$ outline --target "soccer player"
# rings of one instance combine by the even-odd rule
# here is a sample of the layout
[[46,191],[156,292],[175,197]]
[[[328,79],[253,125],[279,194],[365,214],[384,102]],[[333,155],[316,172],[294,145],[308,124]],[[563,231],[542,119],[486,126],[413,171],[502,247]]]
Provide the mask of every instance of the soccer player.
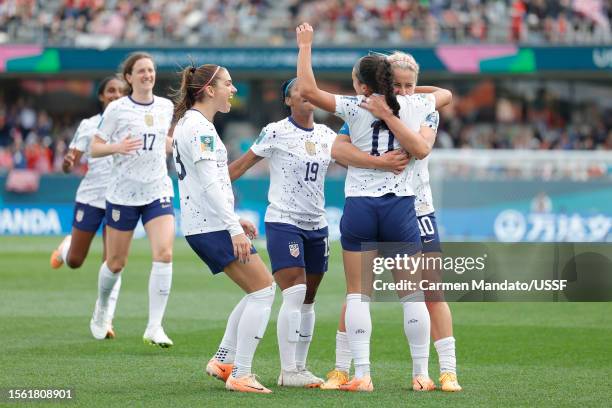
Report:
[[239,392],[270,393],[251,372],[251,364],[257,347],[266,330],[275,293],[273,278],[252,245],[248,235],[253,239],[257,233],[255,226],[248,221],[240,220],[234,211],[234,201],[227,163],[227,151],[213,124],[213,118],[217,112],[228,113],[231,107],[230,101],[236,91],[228,71],[221,66],[209,64],[184,68],[174,116],[178,121],[174,131],[174,157],[178,178],[183,232],[189,245],[208,266],[213,274],[223,272],[247,293],[234,308],[228,319],[225,333],[216,354],[208,363],[206,369],[207,373],[225,382],[226,389]]
[[[452,334],[452,318],[448,304],[444,301],[443,293],[425,293],[426,304],[431,318],[431,336],[438,354],[440,365],[440,384],[442,390],[451,392],[462,391],[456,376],[455,339]],[[429,155],[425,159],[416,161],[414,187],[416,194],[416,212],[419,222],[423,252],[428,257],[442,256],[430,185],[428,167]],[[395,93],[399,95],[411,95],[415,93],[433,93],[436,98],[436,110],[450,103],[452,96],[449,92],[436,87],[416,86],[420,67],[411,55],[400,52],[396,52],[387,57],[393,68]],[[328,374],[328,379],[321,389],[337,389],[339,385],[348,381],[348,372],[352,360],[346,339],[346,331],[342,322],[342,315],[336,339],[336,368]],[[352,165],[351,158],[358,149],[350,143],[348,126],[343,126],[334,148],[334,156],[336,160],[347,161]],[[420,391],[427,391],[435,389],[433,382],[427,377],[419,377],[419,373],[413,373],[413,389]],[[423,273],[430,282],[439,280],[438,272],[424,269]],[[437,126],[437,115],[432,115],[426,123],[435,130]],[[420,354],[420,346],[411,344],[411,350],[414,358]]]
[[[340,227],[347,287],[346,327],[349,346],[355,362],[355,377],[339,388],[348,391],[374,391],[370,375],[370,352],[371,322],[367,287],[362,290],[362,261],[371,262],[377,251],[363,251],[362,243],[399,242],[410,244],[401,250],[404,255],[419,255],[421,248],[418,224],[414,207],[414,192],[408,180],[415,166],[412,162],[402,173],[398,174],[348,166],[345,190],[346,200]],[[312,27],[305,22],[296,29],[299,50],[297,71],[303,97],[318,107],[335,114],[347,122],[351,130],[353,144],[363,151],[369,151],[372,155],[402,147],[414,157],[423,158],[430,152],[433,142],[433,129],[422,125],[426,116],[435,111],[435,99],[421,96],[397,98],[393,92],[393,82],[391,66],[387,60],[378,56],[367,56],[360,59],[353,69],[353,85],[359,97],[328,94],[317,87],[311,65]],[[405,331],[409,342],[415,344],[429,344],[430,323],[422,291],[404,293],[401,299],[404,311]],[[374,93],[383,95],[390,108],[378,121],[370,112],[359,107]]]
[[[78,188],[73,216],[73,225],[71,234],[66,236],[51,256],[50,262],[52,269],[59,269],[64,263],[71,269],[80,268],[87,256],[91,243],[105,216],[105,196],[106,188],[110,179],[110,171],[112,164],[112,157],[98,158],[91,158],[89,154],[91,142],[101,118],[101,112],[89,118],[82,120],[69,147],[69,151],[64,158],[62,168],[65,173],[71,173],[75,163],[79,163],[83,154],[87,155],[88,170]],[[125,85],[117,76],[110,76],[103,79],[98,86],[97,96],[102,106],[102,112],[109,103],[124,95]],[[109,299],[108,318],[112,321],[121,283],[119,278],[114,286]],[[115,338],[115,333],[111,324],[106,333],[106,338]],[[103,260],[107,259],[105,246],[106,234],[103,228]]]
[[[250,150],[229,166],[230,177],[233,181],[262,159],[267,157],[270,167],[269,205],[265,217],[267,247],[271,262],[274,279],[282,291],[283,300],[277,322],[277,333],[281,366],[277,385],[299,387],[317,387],[323,380],[313,375],[306,367],[307,355],[314,331],[315,321],[314,299],[323,275],[327,271],[329,251],[327,222],[325,218],[324,197],[324,181],[331,158],[331,147],[337,134],[326,126],[314,123],[314,106],[301,97],[297,79],[293,78],[283,84],[281,90],[281,100],[291,115],[280,121],[268,124],[262,131]],[[408,164],[407,156],[401,155],[375,157],[363,154],[374,165],[392,170]]]
[[92,143],[91,157],[113,156],[111,178],[106,194],[106,216],[107,232],[106,261],[99,267],[98,296],[89,328],[96,339],[104,338],[109,326],[109,297],[126,264],[134,229],[141,218],[152,249],[152,266],[149,283],[149,319],[143,338],[145,343],[168,348],[174,344],[161,327],[171,286],[172,276],[172,251],[175,232],[172,201],[173,189],[166,167],[166,154],[170,151],[172,141],[168,135],[173,113],[173,105],[170,100],[153,95],[156,73],[154,62],[149,54],[142,52],[134,52],[127,57],[122,66],[122,76],[128,86],[128,95],[111,102],[104,112]]

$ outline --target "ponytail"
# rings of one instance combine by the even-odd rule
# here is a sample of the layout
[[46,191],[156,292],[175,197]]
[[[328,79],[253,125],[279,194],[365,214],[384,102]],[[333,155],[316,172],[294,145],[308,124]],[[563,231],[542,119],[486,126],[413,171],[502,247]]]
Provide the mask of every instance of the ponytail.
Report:
[[203,100],[206,96],[205,88],[209,86],[214,86],[217,78],[217,74],[222,67],[218,65],[208,64],[197,67],[190,65],[179,72],[181,80],[179,90],[172,90],[172,96],[175,106],[173,117],[173,123],[175,123],[185,114],[187,110],[191,109],[195,103]]
[[399,117],[400,106],[393,89],[393,75],[391,65],[386,59],[380,58],[376,71],[376,82],[378,85],[378,93],[384,95],[386,102],[392,110],[395,116]]
[[194,92],[189,86],[192,82],[196,68],[192,66],[185,67],[180,74],[181,80],[179,89],[173,93],[174,105],[173,123],[176,123],[185,113],[189,109],[195,104],[195,97]]
[[382,57],[373,55],[369,55],[361,58],[355,65],[354,71],[357,78],[360,82],[368,86],[371,92],[384,95],[386,102],[392,110],[394,115],[399,117],[400,106],[394,93],[393,88],[393,74],[391,64],[387,61],[386,57]]

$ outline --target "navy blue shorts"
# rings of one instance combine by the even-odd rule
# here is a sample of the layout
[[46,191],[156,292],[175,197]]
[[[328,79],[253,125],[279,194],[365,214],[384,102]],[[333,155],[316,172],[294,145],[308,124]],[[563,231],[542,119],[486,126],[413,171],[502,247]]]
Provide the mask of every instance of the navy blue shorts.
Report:
[[[223,271],[227,265],[238,259],[234,254],[233,246],[229,232],[226,230],[218,231],[185,236],[188,243],[193,250],[210,269],[213,274],[217,274]],[[252,245],[251,250],[251,254],[258,253]]]
[[77,229],[88,232],[96,232],[105,219],[105,210],[84,203],[76,202],[75,205],[73,215],[73,221],[72,226]]
[[340,224],[341,239],[342,249],[349,251],[362,251],[372,243],[372,249],[376,249],[376,243],[390,242],[395,243],[404,243],[401,247],[397,247],[384,256],[399,254],[412,255],[421,251],[422,246],[416,213],[414,207],[415,196],[397,196],[393,194],[387,194],[380,197],[346,197],[344,209]]
[[442,252],[441,249],[439,234],[436,220],[435,213],[428,214],[418,217],[418,221],[423,249],[423,253],[438,252]]
[[322,274],[326,272],[328,268],[329,249],[328,238],[328,227],[316,230],[304,230],[290,224],[271,222],[265,222],[267,247],[272,267],[273,273],[281,269],[292,267],[299,267],[304,268],[307,274]]
[[139,206],[130,206],[114,204],[106,201],[106,221],[107,225],[118,230],[125,231],[133,231],[135,228],[141,216],[143,225],[157,217],[165,215],[174,215],[174,211],[171,197],[163,197],[145,205]]

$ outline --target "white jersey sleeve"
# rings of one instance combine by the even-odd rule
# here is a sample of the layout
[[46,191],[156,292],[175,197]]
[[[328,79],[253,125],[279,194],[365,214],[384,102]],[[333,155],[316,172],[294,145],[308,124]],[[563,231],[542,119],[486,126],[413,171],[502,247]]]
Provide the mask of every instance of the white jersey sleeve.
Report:
[[107,142],[111,142],[111,137],[116,131],[118,127],[118,122],[121,106],[119,102],[121,100],[117,100],[110,102],[104,111],[100,120],[97,127],[97,131],[96,135]]
[[[435,211],[430,183],[429,173],[428,171],[429,157],[433,152],[422,160],[417,160],[416,163],[414,177],[414,189],[416,194],[415,207],[417,216],[429,215]],[[437,132],[439,121],[439,113],[435,111],[428,114],[421,126],[427,126]]]
[[189,109],[176,125],[174,132],[173,152],[179,183],[182,228],[184,235],[191,235],[226,230],[233,236],[244,232],[234,211],[234,198],[227,163],[227,151],[216,131],[213,124],[206,119],[200,112]]
[[80,124],[70,145],[70,147],[85,153],[87,159],[88,169],[77,190],[76,197],[77,202],[90,205],[94,207],[104,209],[105,207],[105,195],[111,176],[112,162],[113,160],[111,156],[96,158],[90,157],[90,150],[91,142],[96,133],[102,115],[98,114],[90,118],[84,119]]
[[97,130],[101,115],[99,114],[90,118],[84,119],[81,121],[69,146],[70,149],[75,149],[85,153],[89,151],[89,147],[92,139]]
[[274,146],[271,142],[272,134],[273,131],[270,127],[270,125],[266,125],[262,130],[257,138],[251,148],[254,154],[260,157],[269,158],[272,156],[274,150]]

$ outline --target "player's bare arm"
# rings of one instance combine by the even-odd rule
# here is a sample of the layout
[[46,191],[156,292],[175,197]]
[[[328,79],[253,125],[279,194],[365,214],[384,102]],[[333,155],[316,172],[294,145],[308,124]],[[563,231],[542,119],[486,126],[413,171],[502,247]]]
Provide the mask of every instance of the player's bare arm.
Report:
[[232,182],[239,178],[248,170],[262,159],[262,157],[256,155],[250,149],[239,158],[228,165],[229,170],[230,178]]

